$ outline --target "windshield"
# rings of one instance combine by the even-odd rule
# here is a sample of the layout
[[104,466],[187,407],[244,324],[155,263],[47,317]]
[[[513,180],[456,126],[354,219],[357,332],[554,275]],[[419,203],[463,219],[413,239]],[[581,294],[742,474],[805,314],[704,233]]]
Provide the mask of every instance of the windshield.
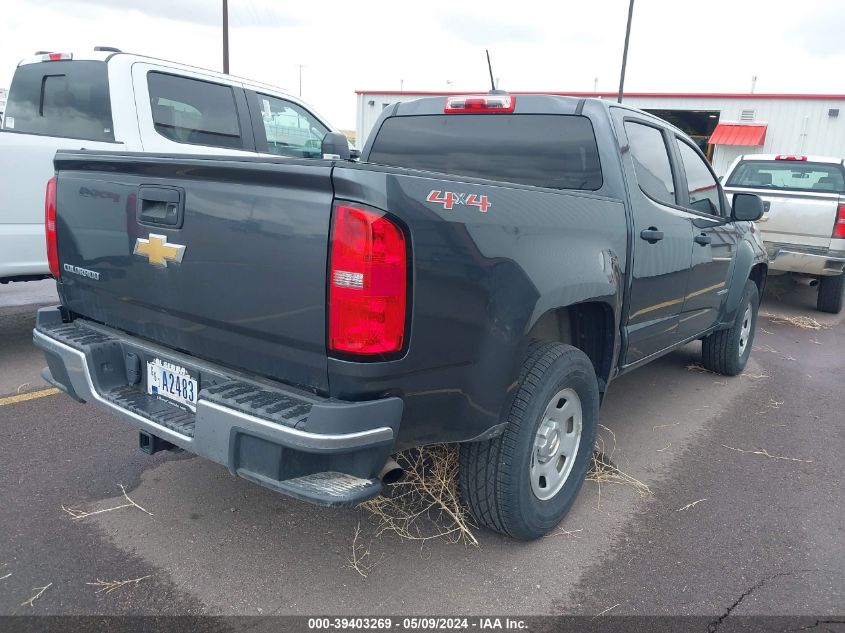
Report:
[[845,193],[845,176],[842,165],[801,161],[742,161],[731,175],[726,185],[762,189],[818,192],[823,193]]

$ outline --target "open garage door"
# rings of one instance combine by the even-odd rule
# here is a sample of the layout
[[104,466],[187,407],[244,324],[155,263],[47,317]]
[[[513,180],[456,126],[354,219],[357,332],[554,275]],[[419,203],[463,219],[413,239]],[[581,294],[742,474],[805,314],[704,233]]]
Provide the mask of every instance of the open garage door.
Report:
[[708,144],[710,138],[719,122],[720,111],[715,110],[645,109],[649,113],[659,117],[674,125],[694,140],[708,159],[712,161],[713,148]]

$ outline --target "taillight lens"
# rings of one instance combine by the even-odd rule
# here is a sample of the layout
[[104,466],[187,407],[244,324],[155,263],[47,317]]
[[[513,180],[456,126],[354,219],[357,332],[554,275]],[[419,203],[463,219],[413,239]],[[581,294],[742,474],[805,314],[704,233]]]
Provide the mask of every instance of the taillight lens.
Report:
[[52,61],[58,61],[71,60],[74,56],[70,53],[48,53],[41,56],[41,62]]
[[46,188],[45,201],[45,227],[47,256],[49,269],[52,275],[57,278],[60,276],[57,246],[56,229],[56,190],[57,180],[55,176],[48,181]]
[[838,206],[837,216],[833,232],[833,237],[845,239],[845,203],[840,203]]
[[488,113],[510,113],[514,112],[515,106],[515,98],[511,95],[467,95],[461,96],[447,97],[446,105],[444,109],[444,113],[449,114],[457,114],[466,113],[471,114]]
[[335,207],[333,220],[329,276],[329,300],[328,315],[329,349],[338,352],[363,355],[385,354],[400,351],[404,345],[407,298],[407,253],[405,236],[401,228],[379,212],[343,205]]

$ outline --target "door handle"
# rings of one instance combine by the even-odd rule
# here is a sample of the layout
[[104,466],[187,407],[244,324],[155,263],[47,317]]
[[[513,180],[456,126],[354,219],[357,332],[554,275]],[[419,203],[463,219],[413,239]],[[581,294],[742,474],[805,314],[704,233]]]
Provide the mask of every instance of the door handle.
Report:
[[137,197],[136,219],[140,223],[146,224],[161,225],[177,228],[181,227],[184,208],[184,192],[181,188],[171,187],[161,187],[146,185],[140,185]]
[[655,227],[650,227],[641,231],[640,238],[644,240],[651,244],[653,244],[663,239],[664,237],[664,233]]
[[704,233],[702,233],[694,237],[694,241],[702,246],[706,245],[711,244],[712,240],[711,236]]

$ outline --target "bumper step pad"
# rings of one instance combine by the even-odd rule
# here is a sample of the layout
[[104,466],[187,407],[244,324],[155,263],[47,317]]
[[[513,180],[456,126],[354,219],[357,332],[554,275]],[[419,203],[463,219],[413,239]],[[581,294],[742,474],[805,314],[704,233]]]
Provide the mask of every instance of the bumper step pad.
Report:
[[103,394],[103,397],[120,407],[141,415],[162,426],[187,437],[193,437],[195,425],[195,416],[192,412],[184,410],[153,396],[140,391],[137,387],[127,385],[113,389]]
[[311,411],[312,403],[304,398],[298,398],[288,393],[284,393],[267,388],[260,387],[236,380],[231,380],[200,390],[200,398],[224,406],[279,424],[295,428],[301,428],[305,423]]
[[321,472],[282,481],[276,481],[244,469],[238,469],[237,474],[244,478],[299,499],[325,506],[337,507],[352,506],[375,497],[381,493],[383,486],[379,478],[365,479],[339,472]]

